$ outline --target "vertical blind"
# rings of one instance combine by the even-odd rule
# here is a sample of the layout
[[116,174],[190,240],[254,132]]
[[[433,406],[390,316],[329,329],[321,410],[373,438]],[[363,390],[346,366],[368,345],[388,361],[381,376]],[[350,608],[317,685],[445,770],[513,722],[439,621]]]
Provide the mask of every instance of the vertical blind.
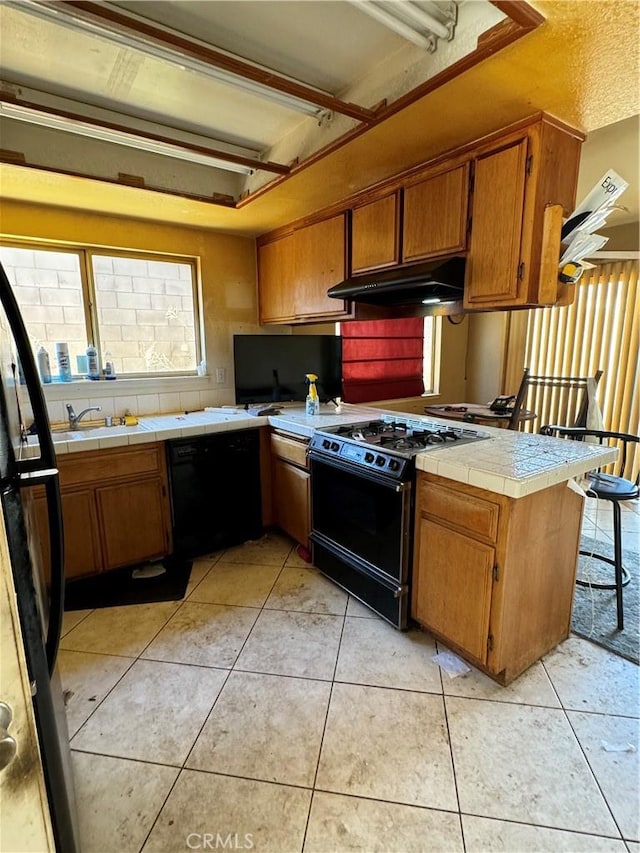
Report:
[[341,324],[341,334],[343,341],[343,397],[347,403],[360,403],[402,397],[419,396],[424,392],[423,369],[424,329],[424,318],[409,318],[397,320],[354,321]]
[[[598,369],[604,371],[597,390],[597,399],[603,418],[605,429],[635,434],[639,433],[639,325],[640,300],[637,260],[600,265],[589,272],[576,287],[576,296],[572,305],[558,308],[552,307],[529,312],[525,364],[533,375],[594,376]],[[581,402],[581,391],[570,399],[553,388],[532,389],[526,405],[538,413],[536,429],[546,423],[571,424]],[[640,458],[635,444],[628,449],[634,451],[633,476],[637,475]],[[528,423],[527,428],[531,432],[533,427]]]

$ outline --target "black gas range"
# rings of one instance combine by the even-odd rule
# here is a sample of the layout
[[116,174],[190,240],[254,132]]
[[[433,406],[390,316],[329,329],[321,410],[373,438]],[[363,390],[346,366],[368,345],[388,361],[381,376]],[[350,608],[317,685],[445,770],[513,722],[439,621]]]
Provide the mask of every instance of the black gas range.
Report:
[[384,414],[380,419],[327,428],[314,433],[310,446],[312,505],[312,543],[314,564],[325,574],[396,627],[407,628],[413,527],[413,487],[416,455],[438,449],[451,448],[490,437],[483,431],[456,425],[446,426],[419,418],[411,419]]
[[311,441],[310,449],[316,453],[401,481],[413,467],[413,459],[417,454],[453,445],[457,446],[490,437],[484,432],[466,427],[448,426],[421,419],[409,419],[385,414],[381,419],[327,428],[315,432]]

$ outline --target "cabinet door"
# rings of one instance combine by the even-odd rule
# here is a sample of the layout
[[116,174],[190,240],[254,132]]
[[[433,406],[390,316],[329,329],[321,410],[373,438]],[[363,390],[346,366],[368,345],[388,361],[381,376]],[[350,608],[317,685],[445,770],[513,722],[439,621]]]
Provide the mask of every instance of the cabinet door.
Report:
[[[93,490],[89,488],[62,492],[62,506],[64,530],[65,578],[69,580],[101,571],[102,567],[97,515]],[[35,518],[39,534],[45,577],[48,585],[50,579],[50,564],[49,531],[46,498],[40,495],[34,499]]]
[[472,224],[465,285],[465,306],[486,308],[516,305],[526,300],[519,292],[520,257],[523,222],[527,151],[527,139],[523,138],[503,149],[476,159],[474,187],[472,198]]
[[273,500],[275,521],[277,525],[299,543],[307,547],[310,528],[310,474],[276,457],[273,462]]
[[432,520],[419,518],[419,560],[415,568],[414,618],[424,626],[454,643],[482,663],[486,663],[492,584],[492,574],[495,557],[494,548],[456,532]]
[[164,485],[160,477],[140,481],[100,487],[95,490],[103,538],[105,569],[114,568],[164,556],[167,552],[167,542]]
[[392,266],[399,263],[399,236],[398,193],[393,194],[353,209],[352,216],[351,273],[356,274]]
[[295,289],[293,282],[295,264],[294,251],[295,253],[294,234],[271,243],[258,247],[259,310],[261,324],[293,318],[295,313]]
[[295,270],[293,284],[296,318],[301,319],[325,318],[345,316],[345,302],[327,297],[328,289],[346,278],[345,240],[345,215],[341,214],[327,220],[305,227],[294,233],[295,243]]
[[410,261],[464,250],[466,246],[467,212],[469,185],[467,163],[458,167],[407,186],[404,191],[403,250],[403,261]]

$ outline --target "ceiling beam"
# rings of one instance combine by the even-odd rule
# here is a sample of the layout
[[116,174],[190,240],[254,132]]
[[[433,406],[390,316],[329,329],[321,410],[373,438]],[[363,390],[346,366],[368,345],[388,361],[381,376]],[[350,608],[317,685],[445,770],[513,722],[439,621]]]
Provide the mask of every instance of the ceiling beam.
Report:
[[0,150],[0,162],[16,168],[33,170],[58,175],[62,175],[70,177],[129,188],[137,191],[142,189],[146,191],[183,198],[232,209],[236,208],[236,202],[233,197],[214,192],[208,196],[172,189],[149,185],[142,179],[130,180],[135,176],[130,176],[120,173],[117,179],[93,174],[27,162],[22,153]]
[[201,145],[112,122],[105,120],[93,118],[85,115],[51,107],[28,101],[24,101],[6,93],[0,92],[0,104],[14,105],[29,110],[89,126],[99,129],[104,129],[128,136],[141,138],[180,149],[214,159],[238,165],[255,171],[262,170],[274,173],[278,175],[288,175],[291,170],[289,166],[269,161],[264,162],[260,160]]
[[177,60],[182,56],[194,59],[204,64],[253,83],[268,90],[274,90],[290,97],[332,112],[344,115],[366,124],[376,123],[375,111],[347,102],[294,80],[183,36],[179,33],[156,26],[149,22],[123,14],[112,8],[87,0],[60,0],[51,7],[61,15],[66,12],[103,27],[105,38],[111,32],[125,34],[150,41],[157,46],[175,53]]

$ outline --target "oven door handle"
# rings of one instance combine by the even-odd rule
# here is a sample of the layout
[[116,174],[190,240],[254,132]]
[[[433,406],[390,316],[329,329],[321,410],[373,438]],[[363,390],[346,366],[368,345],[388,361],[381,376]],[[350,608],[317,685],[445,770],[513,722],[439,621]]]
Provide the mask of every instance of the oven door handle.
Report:
[[310,450],[308,455],[312,462],[316,462],[370,481],[379,485],[389,488],[398,493],[401,493],[411,488],[411,481],[405,481],[397,482],[376,473],[365,468],[360,468],[341,461],[335,460],[320,453]]

